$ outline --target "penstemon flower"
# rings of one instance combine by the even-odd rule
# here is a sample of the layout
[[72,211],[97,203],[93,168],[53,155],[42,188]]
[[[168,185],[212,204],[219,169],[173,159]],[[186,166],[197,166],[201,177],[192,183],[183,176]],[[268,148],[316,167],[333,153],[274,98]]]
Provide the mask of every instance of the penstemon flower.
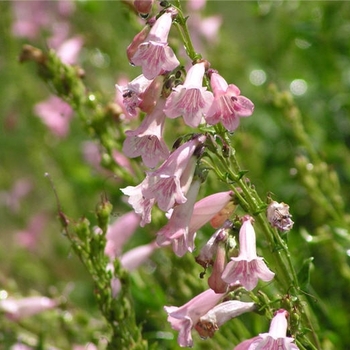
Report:
[[276,313],[271,322],[269,332],[267,333],[263,333],[258,336],[248,340],[244,341],[235,347],[234,350],[253,350],[257,349],[266,350],[278,349],[285,350],[298,350],[299,348],[293,343],[294,339],[286,336],[287,328],[288,324],[286,319],[288,315],[287,311],[280,309]]
[[176,204],[183,204],[187,199],[184,194],[181,184],[182,176],[185,172],[186,168],[191,167],[197,161],[197,157],[193,156],[198,146],[201,147],[205,140],[205,135],[200,135],[187,142],[174,151],[164,163],[154,172],[148,172],[145,184],[144,182],[142,193],[146,199],[155,199],[160,209],[166,212]]
[[269,270],[262,258],[257,256],[256,251],[256,241],[255,232],[252,223],[253,218],[247,215],[243,217],[243,223],[239,233],[239,237],[240,249],[238,257],[232,257],[230,262],[227,265],[222,275],[222,279],[226,282],[232,284],[239,283],[247,290],[253,290],[256,286],[259,279],[267,282],[272,280],[274,276],[273,272]]
[[144,163],[147,167],[153,168],[160,162],[158,161],[167,159],[169,155],[169,151],[163,139],[163,132],[165,119],[165,115],[163,109],[166,100],[160,99],[152,113],[146,115],[141,124],[136,130],[129,130],[125,132],[126,136],[123,146],[123,153],[130,158],[141,156]]
[[187,200],[186,202],[175,207],[170,218],[168,223],[157,233],[157,243],[160,245],[167,245],[172,243],[174,252],[177,256],[183,256],[188,251],[192,252],[194,248],[194,235],[189,235],[189,226],[194,206],[195,201],[197,197],[201,183],[201,180],[194,180],[187,194]]
[[164,111],[167,116],[172,119],[182,115],[186,124],[192,127],[198,127],[198,126],[209,109],[212,103],[214,98],[212,93],[202,86],[203,77],[205,72],[205,62],[201,62],[192,66],[187,73],[187,75],[184,84],[176,86],[168,98],[166,104]]
[[173,329],[179,331],[178,344],[182,347],[189,347],[193,346],[193,341],[191,331],[200,319],[203,316],[216,305],[225,294],[220,293],[218,294],[213,291],[213,290],[209,289],[204,292],[198,295],[184,305],[180,307],[170,306],[163,307],[168,314],[168,321]]
[[107,241],[105,249],[105,254],[111,259],[113,259],[121,254],[123,246],[127,241],[134,233],[140,223],[141,218],[133,210],[123,215],[116,220],[113,224],[109,226],[106,235],[106,239]]
[[58,305],[57,301],[43,296],[34,296],[20,299],[8,298],[9,299],[0,300],[0,310],[4,311],[7,317],[15,321],[19,320],[23,318],[32,316],[47,310],[54,308]]
[[136,66],[141,66],[144,76],[148,79],[153,79],[158,75],[174,70],[180,64],[173,51],[168,45],[167,41],[169,32],[172,24],[172,18],[173,14],[170,12],[166,12],[160,17],[159,17],[147,36],[144,42],[139,45],[137,50],[131,58],[131,63]]
[[[120,190],[129,197],[128,203],[134,208],[135,212],[142,216],[141,226],[143,226],[151,221],[151,210],[154,204],[158,202],[158,206],[161,210],[166,212],[177,204],[185,203],[187,199],[184,194],[189,182],[188,178],[189,174],[186,173],[186,169],[190,168],[194,170],[193,165],[197,162],[197,157],[193,156],[197,148],[202,146],[206,138],[204,135],[199,135],[184,144],[174,151],[162,165],[156,170],[152,172],[148,172],[146,178],[137,186],[129,186]],[[186,175],[186,180],[182,179],[184,174]]]
[[117,90],[122,94],[123,98],[123,104],[127,112],[131,117],[135,117],[137,114],[136,108],[139,107],[143,100],[143,95],[152,82],[152,80],[147,79],[144,75],[140,75],[126,85],[122,86],[122,85],[115,84]]
[[231,319],[240,315],[246,312],[249,312],[254,310],[256,306],[253,302],[244,302],[236,300],[230,300],[219,304],[214,307],[210,310],[203,316],[199,320],[195,326],[196,330],[202,338],[213,337],[215,332],[225,323]]
[[212,70],[209,74],[211,75],[210,81],[214,94],[214,100],[205,118],[208,124],[213,125],[221,122],[228,131],[234,131],[239,125],[240,117],[248,117],[253,113],[254,107],[253,103],[248,98],[241,96],[238,87],[233,84],[228,85],[225,79],[216,72]]

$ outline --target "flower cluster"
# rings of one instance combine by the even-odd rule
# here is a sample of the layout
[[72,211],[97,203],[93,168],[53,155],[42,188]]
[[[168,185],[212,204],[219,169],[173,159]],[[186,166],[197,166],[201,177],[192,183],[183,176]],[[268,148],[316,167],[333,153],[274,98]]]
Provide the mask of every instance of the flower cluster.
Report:
[[[150,18],[142,31],[136,35],[126,51],[131,65],[141,67],[143,73],[126,85],[115,85],[121,94],[126,117],[136,119],[140,114],[144,117],[138,128],[124,132],[126,136],[123,146],[123,153],[130,158],[141,157],[144,166],[148,168],[142,183],[120,189],[128,198],[128,202],[140,218],[140,227],[152,223],[152,210],[156,205],[168,222],[156,232],[156,243],[158,247],[172,246],[174,253],[180,257],[195,250],[196,232],[209,221],[216,230],[195,260],[206,269],[211,268],[211,274],[208,280],[209,289],[198,295],[181,307],[169,306],[165,307],[171,327],[179,332],[178,343],[183,347],[193,345],[191,330],[195,329],[202,338],[212,337],[222,324],[239,315],[256,309],[255,302],[235,300],[229,293],[238,288],[250,292],[256,288],[259,281],[270,282],[276,275],[267,266],[263,258],[257,255],[256,240],[253,216],[242,215],[239,233],[239,252],[227,261],[227,253],[234,226],[232,216],[236,206],[236,196],[241,190],[236,188],[227,191],[215,193],[198,200],[205,177],[201,165],[203,159],[210,150],[209,143],[218,130],[224,129],[227,134],[238,129],[241,117],[248,117],[253,113],[254,105],[248,98],[241,95],[238,86],[229,83],[203,59],[193,59],[184,79],[180,79],[183,68],[168,41],[170,29],[180,15],[179,10],[169,6],[161,11],[159,16]],[[183,124],[190,128],[190,136],[181,135],[171,152],[163,138],[171,119],[182,117]],[[268,335],[261,335],[254,340],[272,343],[276,339],[289,339],[275,330],[283,313],[278,312]],[[149,14],[151,10],[150,2],[145,3],[145,9],[135,2],[135,6],[141,14]],[[107,254],[115,257],[113,239],[108,236]],[[290,222],[282,222],[282,230],[288,230],[291,226]],[[243,346],[245,342],[237,348],[253,348]]]

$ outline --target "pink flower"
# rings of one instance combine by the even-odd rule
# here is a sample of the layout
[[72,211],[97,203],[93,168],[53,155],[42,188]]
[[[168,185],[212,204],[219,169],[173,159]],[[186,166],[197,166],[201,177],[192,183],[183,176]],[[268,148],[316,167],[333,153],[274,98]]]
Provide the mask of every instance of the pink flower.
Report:
[[47,215],[43,213],[38,213],[32,217],[26,229],[20,231],[16,233],[15,239],[17,244],[23,247],[33,251],[37,247],[40,234],[41,234],[48,220]]
[[130,158],[141,156],[145,165],[151,168],[155,167],[160,162],[158,161],[167,159],[169,155],[169,151],[163,137],[163,133],[165,118],[163,110],[166,101],[161,98],[152,113],[145,116],[140,126],[134,131],[129,130],[125,132],[126,136],[123,146],[123,153]]
[[141,217],[132,211],[121,216],[108,228],[106,236],[107,244],[106,242],[105,253],[111,259],[113,259],[121,254],[122,248],[126,242],[133,234],[139,225]]
[[269,332],[267,333],[263,333],[258,336],[248,340],[244,341],[235,347],[234,350],[253,350],[257,349],[266,350],[278,349],[285,350],[298,350],[299,348],[293,343],[294,339],[286,336],[288,324],[286,319],[288,315],[287,311],[280,309],[275,314],[271,322]]
[[120,258],[120,261],[123,267],[129,271],[133,271],[134,270],[143,264],[158,247],[158,246],[155,242],[151,242],[151,243],[139,246],[130,250],[122,255]]
[[202,199],[195,204],[193,213],[190,224],[190,232],[195,232],[205,224],[208,222],[225,207],[232,200],[233,192],[231,191],[227,191],[225,192],[221,192],[210,195]]
[[187,200],[186,202],[175,207],[168,222],[157,234],[157,243],[160,245],[166,245],[172,242],[174,253],[178,256],[183,256],[188,251],[192,252],[194,248],[194,234],[189,235],[189,226],[195,202],[202,182],[199,180],[195,180],[192,184],[187,194]]
[[210,310],[205,315],[200,318],[195,327],[201,338],[213,337],[215,332],[225,323],[233,318],[238,316],[246,312],[254,311],[256,305],[252,302],[243,302],[236,300],[230,300],[219,304]]
[[139,45],[137,50],[131,59],[131,63],[137,66],[141,66],[144,76],[148,79],[152,79],[164,72],[172,71],[180,64],[173,51],[168,45],[167,41],[169,32],[172,24],[172,13],[166,12],[160,17],[159,17],[154,25],[151,29],[145,41]]
[[155,199],[160,209],[166,212],[176,204],[183,204],[187,199],[184,194],[183,185],[188,185],[188,177],[185,182],[182,177],[187,168],[193,169],[191,176],[194,171],[194,166],[197,160],[197,156],[193,156],[198,147],[202,147],[206,137],[203,135],[199,135],[184,144],[174,151],[162,165],[155,172],[148,172],[145,185],[142,192],[145,198],[151,199]]
[[212,266],[214,263],[214,258],[217,252],[219,244],[226,242],[228,237],[228,232],[232,227],[232,223],[228,219],[221,228],[215,231],[215,232],[210,238],[200,251],[199,255],[195,258],[196,262],[202,266],[206,269],[208,266]]
[[[124,254],[120,258],[120,262],[123,268],[130,272],[136,269],[144,263],[145,263],[158,246],[155,241],[145,245],[139,246],[130,250]],[[111,282],[112,294],[114,298],[119,293],[121,288],[121,284],[119,278],[112,278]],[[111,263],[108,267],[113,271],[114,269]]]
[[238,257],[232,257],[230,262],[227,265],[222,275],[222,279],[229,284],[240,283],[245,289],[250,291],[256,287],[259,279],[267,282],[272,280],[274,276],[273,272],[269,270],[262,258],[257,256],[256,251],[256,238],[254,229],[252,223],[253,218],[247,215],[243,217],[243,223],[239,233],[240,251]]
[[144,197],[142,192],[144,184],[147,182],[147,177],[142,183],[137,186],[128,186],[120,190],[126,195],[129,196],[128,202],[133,208],[135,212],[141,216],[141,221],[140,226],[143,227],[147,224],[151,222],[151,211],[155,202],[155,198],[149,199]]
[[61,59],[61,61],[65,64],[71,65],[76,63],[81,49],[83,44],[83,40],[80,36],[76,36],[66,40],[62,43],[56,48],[57,52],[57,56]]
[[147,79],[144,75],[140,75],[124,86],[116,84],[116,89],[122,94],[123,98],[123,104],[127,112],[131,117],[135,117],[137,114],[136,108],[139,107],[143,100],[142,97],[147,88],[152,84],[152,80]]
[[23,318],[35,315],[49,309],[51,309],[57,306],[57,302],[54,300],[46,297],[40,296],[36,296],[32,297],[28,297],[20,299],[8,298],[9,299],[0,300],[0,309],[4,311],[7,317],[15,321],[17,321]]
[[202,116],[206,114],[210,107],[214,98],[212,93],[202,86],[202,82],[205,71],[205,62],[194,64],[188,71],[184,84],[176,86],[168,98],[166,104],[164,111],[166,116],[173,119],[181,115],[182,115],[186,124],[192,127],[198,127],[202,119]]
[[27,178],[22,178],[18,180],[13,183],[12,188],[7,191],[0,191],[0,203],[8,207],[11,211],[15,213],[19,211],[21,203],[21,200],[29,194],[33,187],[32,181]]
[[51,96],[45,101],[39,103],[35,105],[34,110],[35,112],[42,120],[50,130],[53,133],[59,137],[64,137],[68,134],[70,121],[73,115],[73,111],[69,104],[68,104],[60,98],[55,96]]
[[158,206],[161,210],[166,212],[177,204],[181,204],[186,201],[185,192],[187,191],[191,176],[193,176],[194,169],[197,159],[194,154],[198,147],[202,147],[205,140],[205,135],[199,135],[184,144],[174,151],[162,165],[155,172],[148,172],[146,177],[138,186],[129,186],[120,190],[129,197],[128,202],[142,218],[141,223],[142,227],[151,220],[151,210],[154,204],[158,202]]
[[199,320],[201,316],[203,316],[211,309],[216,305],[225,294],[216,294],[213,290],[209,289],[204,292],[198,295],[194,298],[184,305],[180,307],[170,306],[163,307],[168,314],[168,321],[173,329],[179,331],[178,344],[182,347],[189,347],[193,346],[193,342],[191,332],[192,328],[196,325]]
[[247,98],[243,96],[240,96],[240,91],[237,86],[232,84],[228,85],[224,78],[214,71],[211,74],[210,82],[214,93],[214,101],[209,110],[205,118],[208,124],[213,125],[221,122],[228,131],[234,131],[239,126],[239,117],[248,117],[253,113],[254,107],[253,103]]

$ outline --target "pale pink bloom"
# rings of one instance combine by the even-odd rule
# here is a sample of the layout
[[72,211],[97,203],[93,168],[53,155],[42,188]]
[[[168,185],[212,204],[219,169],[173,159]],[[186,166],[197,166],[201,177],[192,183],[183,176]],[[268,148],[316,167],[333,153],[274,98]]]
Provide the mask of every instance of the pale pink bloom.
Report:
[[263,333],[256,337],[244,341],[235,347],[234,350],[253,350],[257,349],[266,350],[298,350],[299,348],[293,343],[295,339],[286,336],[287,332],[288,323],[287,322],[288,312],[280,308],[275,314],[270,324],[270,328],[268,333]]
[[207,0],[187,0],[186,4],[189,10],[194,11],[199,11],[205,8]]
[[140,216],[133,211],[131,211],[119,217],[113,224],[109,226],[106,235],[106,239],[107,241],[105,249],[105,254],[111,259],[113,259],[121,254],[124,245],[133,234],[136,230],[139,225],[141,220]]
[[253,103],[248,98],[241,96],[238,87],[233,84],[228,85],[224,78],[214,71],[212,71],[210,81],[214,94],[214,100],[205,118],[208,124],[213,125],[221,122],[228,131],[234,131],[239,125],[240,117],[248,117],[253,113],[254,107]]
[[[158,247],[155,241],[145,245],[139,246],[130,250],[121,256],[120,260],[122,267],[130,272],[136,269],[147,261],[149,258]],[[112,278],[111,282],[112,294],[115,298],[119,292],[121,288],[121,284],[119,278]],[[114,269],[112,263],[107,267],[113,271]]]
[[28,297],[20,299],[8,298],[9,299],[0,300],[0,310],[3,310],[8,318],[12,320],[17,321],[23,318],[31,316],[53,308],[57,306],[57,302],[54,300],[46,297],[40,296],[35,296],[33,297]]
[[33,187],[32,181],[26,178],[22,178],[20,179],[15,181],[11,189],[7,191],[1,191],[0,194],[0,198],[1,204],[5,205],[6,206],[13,212],[18,212],[20,208],[20,202],[23,198],[29,194]]
[[144,197],[150,199],[156,198],[155,199],[160,209],[166,212],[176,204],[180,204],[185,203],[187,199],[184,194],[183,185],[188,185],[189,178],[189,174],[186,174],[186,182],[182,177],[186,170],[189,168],[194,171],[193,167],[198,159],[194,154],[197,149],[203,147],[203,144],[206,138],[204,135],[199,135],[182,145],[170,154],[167,160],[155,171],[147,173],[147,181],[144,185],[142,192]]
[[14,22],[12,27],[13,35],[33,39],[38,37],[42,29],[46,29],[51,30],[56,24],[66,20],[68,16],[72,15],[75,9],[75,5],[73,1],[59,0],[61,1],[41,1],[43,0],[35,1],[36,0],[28,1],[11,1],[14,14]]
[[210,289],[198,295],[194,298],[184,305],[180,307],[170,306],[163,307],[168,314],[168,322],[170,322],[172,329],[179,331],[178,340],[178,344],[182,347],[189,347],[193,346],[193,342],[192,338],[191,331],[197,323],[202,316],[203,316],[216,305],[225,294],[217,293]]
[[195,258],[196,262],[202,266],[206,269],[208,266],[212,266],[214,264],[214,260],[219,244],[227,241],[228,236],[228,232],[232,227],[232,223],[228,219],[221,228],[215,231],[215,232],[210,238],[200,251],[199,255]]
[[45,101],[39,103],[34,106],[34,111],[42,120],[45,125],[49,128],[51,132],[60,137],[64,137],[68,134],[70,121],[73,116],[73,111],[69,104],[64,101],[60,98],[55,96],[51,96]]
[[146,39],[138,48],[130,62],[136,66],[141,66],[144,76],[148,79],[153,79],[158,75],[173,70],[180,64],[173,51],[168,45],[167,41],[172,22],[172,13],[166,12],[160,17],[159,17],[154,25],[151,29]]
[[120,257],[120,261],[123,267],[129,271],[133,271],[144,263],[158,247],[158,246],[155,242],[151,242],[151,243],[139,246],[130,250],[125,253]]
[[121,167],[125,169],[130,173],[128,174],[134,175],[134,171],[128,158],[126,157],[120,152],[116,150],[113,150],[112,153],[113,158],[116,163]]
[[227,265],[222,275],[222,279],[226,282],[230,284],[240,283],[245,289],[250,291],[256,287],[259,279],[267,282],[272,280],[275,274],[269,270],[262,258],[257,256],[256,251],[256,237],[252,222],[253,218],[248,215],[243,217],[243,223],[239,233],[240,250],[238,257],[232,257],[230,262]]
[[152,113],[145,116],[140,126],[135,130],[129,130],[125,132],[126,136],[123,146],[123,153],[130,158],[141,156],[144,164],[148,167],[153,168],[160,162],[158,161],[167,159],[169,155],[169,151],[163,137],[165,117],[163,110],[165,103],[165,99],[160,99]]
[[230,300],[219,304],[214,307],[206,314],[200,318],[195,327],[201,338],[205,339],[208,337],[212,338],[217,330],[225,323],[233,318],[238,316],[244,313],[252,311],[255,309],[255,304],[252,302],[243,302],[236,300]]
[[208,222],[217,214],[232,200],[233,192],[231,191],[227,191],[225,192],[221,192],[210,195],[202,199],[195,204],[193,213],[190,224],[190,232],[195,232],[204,225]]
[[76,63],[81,49],[83,44],[83,40],[80,36],[76,36],[66,40],[62,43],[56,49],[56,53],[63,63],[66,64],[71,65]]
[[[82,144],[83,149],[82,151],[84,159],[94,168],[98,171],[104,175],[109,176],[111,172],[101,166],[101,151],[98,145],[94,142],[90,141],[87,141]],[[128,158],[120,152],[116,150],[112,150],[112,156],[117,165],[126,170],[130,173],[128,174],[134,175],[134,171]],[[119,180],[119,177],[114,173],[113,179]]]
[[131,62],[132,58],[138,49],[139,45],[143,43],[146,39],[149,33],[151,28],[154,24],[156,19],[154,18],[156,17],[152,17],[152,18],[148,20],[145,26],[140,32],[136,34],[132,41],[128,46],[126,51],[128,60]]
[[155,203],[155,198],[149,199],[144,197],[143,192],[142,194],[143,187],[147,182],[147,178],[137,186],[128,186],[120,190],[126,195],[129,196],[128,202],[133,208],[136,213],[141,216],[140,226],[143,227],[147,224],[151,222],[151,213],[153,206]]
[[130,117],[134,117],[138,114],[136,108],[139,107],[143,100],[143,95],[147,88],[152,84],[152,80],[147,79],[144,75],[140,75],[126,85],[120,85],[116,84],[116,89],[122,94],[123,100],[123,104]]
[[188,71],[184,84],[176,86],[168,97],[164,111],[167,116],[172,119],[182,115],[186,124],[192,127],[197,127],[201,122],[203,115],[205,116],[211,105],[214,98],[212,93],[202,86],[203,77],[205,72],[205,62],[194,64]]
[[[196,162],[197,158],[193,155],[197,148],[202,146],[205,139],[205,135],[200,135],[187,142],[171,153],[167,160],[154,172],[148,172],[146,177],[138,186],[129,186],[120,190],[129,197],[128,202],[134,209],[136,213],[142,216],[141,227],[150,222],[151,218],[151,209],[156,202],[161,210],[166,212],[176,204],[182,204],[187,200],[184,192],[188,185],[190,176],[185,170],[191,168]],[[186,173],[186,182],[182,177]]]
[[16,243],[21,246],[30,250],[34,250],[37,246],[39,237],[43,230],[48,220],[47,215],[43,213],[40,213],[35,215],[31,218],[27,228],[16,233],[15,238]]
[[136,10],[142,15],[148,15],[152,8],[153,2],[155,0],[134,0],[134,5]]
[[175,207],[168,222],[157,234],[157,243],[160,245],[166,245],[172,243],[174,252],[178,256],[183,256],[188,251],[192,252],[194,248],[194,235],[189,236],[189,226],[195,202],[202,182],[199,180],[194,180],[187,193],[187,200],[186,202]]

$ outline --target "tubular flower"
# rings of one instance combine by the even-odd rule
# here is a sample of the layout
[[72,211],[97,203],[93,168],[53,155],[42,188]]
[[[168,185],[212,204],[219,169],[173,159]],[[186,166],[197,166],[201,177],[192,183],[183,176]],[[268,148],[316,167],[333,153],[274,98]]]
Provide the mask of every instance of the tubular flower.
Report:
[[214,100],[205,118],[208,124],[213,125],[221,122],[228,131],[234,131],[239,125],[240,117],[248,117],[253,113],[254,107],[253,103],[248,98],[241,96],[239,88],[233,84],[228,85],[224,78],[214,71],[211,74],[210,82],[214,93]]
[[[151,221],[151,209],[156,202],[160,209],[165,212],[172,208],[175,204],[181,204],[186,202],[185,191],[188,185],[190,174],[187,173],[188,168],[193,167],[197,160],[193,155],[197,148],[202,146],[205,139],[205,135],[200,135],[185,143],[173,152],[172,152],[168,158],[158,169],[153,172],[148,172],[146,178],[137,187],[129,186],[120,190],[129,197],[128,203],[134,208],[135,212],[142,216],[141,226],[143,226]],[[184,181],[183,176],[187,176]]]
[[212,93],[202,86],[202,82],[205,71],[205,62],[201,62],[192,66],[188,72],[184,84],[176,86],[168,97],[164,111],[167,116],[168,117],[173,119],[181,115],[182,115],[186,124],[192,127],[198,127],[202,119],[202,116],[206,114],[210,107],[214,98]]
[[131,58],[131,63],[136,66],[141,66],[144,76],[148,79],[153,79],[164,72],[173,71],[180,63],[176,57],[172,49],[168,45],[167,41],[172,22],[172,12],[167,12],[158,18],[154,25],[151,29],[145,41],[139,45],[137,50]]
[[232,223],[228,219],[223,226],[223,227],[215,231],[215,232],[203,247],[200,251],[199,255],[195,258],[196,262],[205,268],[214,264],[214,258],[217,252],[219,244],[223,242],[223,243],[227,241],[228,236],[228,232],[232,227]]
[[263,333],[256,337],[244,341],[235,347],[234,350],[253,350],[257,349],[266,350],[300,350],[294,343],[294,339],[286,336],[288,323],[286,319],[288,315],[287,311],[280,309],[276,313],[271,322],[269,332],[267,333]]
[[175,207],[168,222],[157,234],[157,243],[160,245],[166,245],[172,243],[175,254],[181,257],[188,251],[192,252],[194,248],[194,235],[189,236],[189,225],[194,206],[195,201],[198,194],[201,183],[201,180],[195,180],[192,184],[187,194],[187,201],[184,203]]
[[227,191],[225,192],[221,192],[210,195],[202,199],[195,204],[193,213],[190,224],[190,232],[195,232],[204,225],[208,222],[224,208],[225,208],[228,203],[232,200],[233,192],[231,191]]
[[216,305],[225,294],[216,294],[213,290],[209,289],[204,292],[198,295],[194,298],[184,305],[180,307],[170,306],[163,307],[168,314],[168,321],[173,329],[179,331],[178,344],[182,347],[189,347],[193,346],[193,341],[191,333],[192,328],[196,325],[199,320],[201,316],[203,316]]
[[106,241],[105,253],[111,260],[115,258],[121,254],[124,245],[133,234],[136,230],[140,223],[140,216],[133,211],[132,211],[125,214],[120,217],[110,226],[108,228],[106,235]]
[[230,262],[227,265],[222,275],[222,279],[229,284],[240,283],[245,289],[250,291],[256,287],[259,279],[267,282],[273,279],[274,273],[269,270],[262,258],[257,256],[256,251],[256,238],[254,229],[252,223],[253,218],[247,215],[243,217],[243,223],[239,233],[240,251],[238,257],[232,257]]
[[182,204],[187,200],[182,189],[182,176],[187,168],[196,163],[197,159],[193,156],[198,146],[201,147],[205,140],[205,135],[200,135],[185,143],[173,152],[163,164],[155,171],[147,173],[146,183],[144,184],[142,193],[146,199],[155,199],[160,209],[166,212],[176,204]]
[[0,310],[4,311],[7,317],[12,320],[17,321],[23,318],[35,315],[49,309],[56,307],[58,303],[54,300],[47,297],[39,296],[33,296],[20,299],[9,298],[0,301]]
[[163,111],[163,108],[165,104],[165,100],[161,99],[156,106],[152,113],[145,116],[140,126],[134,131],[130,130],[126,131],[126,138],[123,145],[123,153],[130,158],[141,156],[144,163],[147,167],[153,168],[160,162],[158,161],[167,159],[169,155],[169,151],[163,139],[163,132],[165,119],[165,115]]
[[34,109],[35,113],[41,118],[43,122],[50,130],[54,134],[59,137],[64,137],[68,135],[70,121],[73,116],[73,110],[70,105],[60,98],[55,96],[51,96],[46,100],[35,105]]
[[152,84],[152,80],[147,79],[144,75],[140,75],[132,81],[127,84],[128,85],[123,86],[116,84],[116,89],[122,94],[123,98],[123,104],[127,112],[131,117],[135,117],[137,114],[136,108],[139,107],[143,100],[143,95],[147,88]]
[[208,337],[212,338],[219,327],[231,319],[240,315],[246,312],[254,311],[255,305],[253,302],[243,302],[236,300],[230,300],[219,304],[210,310],[205,315],[200,318],[195,327],[196,330],[203,339],[205,339]]
[[[151,243],[139,246],[128,251],[121,256],[120,257],[120,262],[123,268],[130,272],[136,269],[146,262],[153,253],[158,247],[155,241]],[[121,288],[121,284],[119,278],[114,277],[111,279],[111,283],[112,293],[113,297],[116,297],[119,292]],[[113,264],[109,264],[108,267],[113,273],[114,269]]]
[[140,226],[143,227],[147,224],[151,222],[151,212],[152,208],[155,203],[155,199],[145,199],[142,193],[142,189],[145,182],[146,184],[147,177],[142,183],[137,186],[128,186],[120,190],[129,197],[128,203],[132,206],[136,214],[140,214],[141,218]]

